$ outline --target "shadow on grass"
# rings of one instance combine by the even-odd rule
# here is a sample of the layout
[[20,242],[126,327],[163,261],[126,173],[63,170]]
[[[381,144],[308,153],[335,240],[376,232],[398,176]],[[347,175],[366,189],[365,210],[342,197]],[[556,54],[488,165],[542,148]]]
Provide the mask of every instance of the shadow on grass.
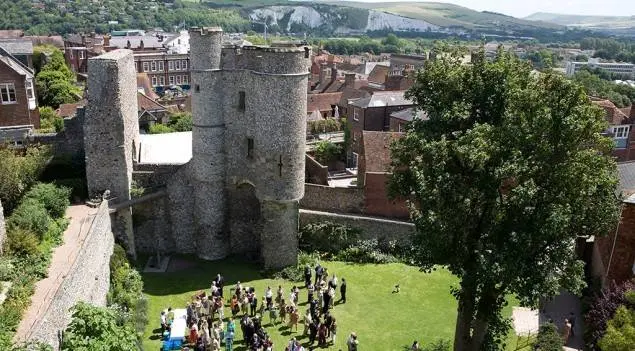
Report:
[[[235,286],[238,281],[247,282],[265,278],[260,271],[260,266],[256,263],[245,262],[244,259],[237,257],[228,258],[221,261],[207,261],[199,259],[193,256],[172,255],[170,266],[180,263],[187,263],[187,268],[175,271],[171,271],[169,266],[168,272],[162,273],[142,273],[144,284],[144,292],[153,296],[160,296],[180,294],[193,291],[209,291],[213,279],[219,273],[225,278],[224,297],[229,298],[230,290]],[[150,257],[146,256],[139,259],[137,267],[142,271],[145,264]],[[243,286],[249,286],[244,283]]]

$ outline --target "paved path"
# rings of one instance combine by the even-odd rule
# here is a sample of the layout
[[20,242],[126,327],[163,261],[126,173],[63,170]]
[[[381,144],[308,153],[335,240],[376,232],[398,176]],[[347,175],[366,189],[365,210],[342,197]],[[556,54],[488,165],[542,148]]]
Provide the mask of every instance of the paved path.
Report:
[[573,329],[574,335],[570,337],[569,341],[563,349],[567,351],[574,351],[583,350],[584,344],[582,336],[583,330],[583,317],[581,313],[581,306],[580,299],[576,296],[567,292],[563,292],[551,300],[544,302],[541,310],[539,311],[518,307],[514,307],[512,315],[514,328],[518,335],[526,336],[529,334],[536,336],[539,326],[552,320],[559,330],[563,328],[565,318],[575,321]]
[[50,265],[48,271],[48,277],[36,283],[35,288],[35,292],[31,299],[31,305],[24,314],[13,341],[20,342],[27,340],[35,323],[40,320],[47,310],[53,298],[78,255],[80,249],[85,239],[97,209],[89,207],[85,205],[76,205],[68,207],[65,217],[70,218],[70,223],[63,236],[63,244],[54,249]]

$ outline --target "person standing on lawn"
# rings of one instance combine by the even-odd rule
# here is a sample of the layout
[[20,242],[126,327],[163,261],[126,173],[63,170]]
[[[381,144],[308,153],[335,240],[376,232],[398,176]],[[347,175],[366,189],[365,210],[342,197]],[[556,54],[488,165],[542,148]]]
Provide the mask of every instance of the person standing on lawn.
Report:
[[337,327],[337,323],[335,319],[333,317],[333,322],[332,322],[330,330],[331,336],[331,341],[334,346],[336,341]]
[[314,285],[317,286],[320,281],[322,277],[323,271],[323,267],[318,263],[315,268],[315,280]]
[[351,333],[347,341],[348,351],[357,351],[358,347],[358,343],[357,336],[355,332],[351,332]]
[[270,286],[268,286],[266,292],[265,291],[266,305],[266,309],[270,309],[272,305],[273,295],[273,294],[272,290]]
[[342,301],[342,303],[346,303],[346,293],[347,289],[346,282],[345,278],[340,279],[342,280],[340,287],[340,301]]
[[232,351],[233,349],[234,332],[226,332],[225,339],[226,347],[226,351]]
[[306,264],[305,268],[304,269],[305,287],[308,287],[311,283],[312,274],[311,273],[311,269],[309,264]]
[[293,308],[292,312],[290,314],[290,319],[289,326],[290,332],[295,326],[295,330],[297,333],[298,327],[299,317],[299,313],[297,308]]
[[222,277],[220,273],[218,273],[214,281],[217,288],[218,288],[218,292],[221,297],[223,297],[223,292],[224,282],[225,282],[223,277]]
[[315,288],[313,284],[309,283],[309,284],[307,287],[307,302],[310,303],[313,301],[314,292]]

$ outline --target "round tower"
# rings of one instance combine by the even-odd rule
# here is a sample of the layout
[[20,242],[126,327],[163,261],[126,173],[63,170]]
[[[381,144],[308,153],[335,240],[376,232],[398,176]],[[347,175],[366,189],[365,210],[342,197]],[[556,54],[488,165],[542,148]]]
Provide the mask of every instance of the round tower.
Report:
[[228,238],[225,228],[226,196],[224,187],[226,162],[225,155],[225,127],[222,103],[224,97],[220,67],[222,40],[222,29],[215,28],[191,28],[190,33],[190,55],[192,90],[192,113],[193,117],[192,140],[192,158],[190,165],[197,190],[194,194],[197,252],[198,256],[204,259],[221,259],[228,254]]

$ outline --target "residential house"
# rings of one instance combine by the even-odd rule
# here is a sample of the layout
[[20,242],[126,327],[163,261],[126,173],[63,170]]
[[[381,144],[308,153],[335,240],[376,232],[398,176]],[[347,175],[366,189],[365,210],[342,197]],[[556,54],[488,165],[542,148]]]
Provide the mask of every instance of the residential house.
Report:
[[307,94],[307,120],[317,120],[332,117],[336,117],[336,111],[339,118],[339,109],[337,106],[341,98],[342,94],[341,92],[333,92],[335,93]]
[[612,137],[615,143],[613,154],[619,162],[627,161],[635,159],[635,131],[632,125],[635,120],[630,115],[635,115],[635,111],[628,111],[629,115],[615,106],[612,102],[608,100],[592,98],[592,102],[596,105],[605,110],[605,118],[609,125],[607,132],[608,135]]
[[0,127],[28,126],[32,129],[40,126],[39,112],[37,106],[33,70],[10,54],[0,46]]
[[413,102],[405,98],[404,91],[392,91],[388,92],[375,92],[369,97],[357,99],[350,102],[347,111],[348,120],[351,130],[353,140],[352,145],[353,151],[357,152],[362,131],[388,131],[390,128],[390,117],[392,113],[406,109],[414,106]]
[[390,71],[390,67],[384,65],[376,64],[373,69],[368,76],[369,87],[375,90],[384,90],[384,86],[387,80]]
[[147,74],[153,87],[159,92],[171,87],[179,86],[185,89],[189,89],[191,79],[190,74],[189,54],[169,54],[165,52],[148,52],[144,53],[138,53],[134,54],[135,66],[138,73],[143,73]]
[[169,116],[168,109],[151,98],[138,91],[137,95],[138,107],[139,129],[142,132],[149,132],[150,127],[155,124],[167,124],[169,121]]
[[408,218],[409,213],[404,199],[390,199],[388,195],[388,186],[387,184],[391,174],[390,168],[392,160],[390,146],[392,142],[402,137],[402,133],[371,131],[363,131],[361,138],[361,146],[359,154],[357,154],[358,164],[357,172],[358,178],[358,186],[363,188],[364,192],[365,210],[365,214],[394,218]]
[[426,112],[418,110],[416,113],[414,108],[409,108],[400,111],[394,112],[390,115],[390,125],[389,130],[393,132],[405,132],[405,125],[414,119],[421,119],[425,120],[428,118]]
[[33,70],[33,44],[31,40],[22,38],[17,39],[0,39],[0,46],[4,49],[16,59],[26,66]]

